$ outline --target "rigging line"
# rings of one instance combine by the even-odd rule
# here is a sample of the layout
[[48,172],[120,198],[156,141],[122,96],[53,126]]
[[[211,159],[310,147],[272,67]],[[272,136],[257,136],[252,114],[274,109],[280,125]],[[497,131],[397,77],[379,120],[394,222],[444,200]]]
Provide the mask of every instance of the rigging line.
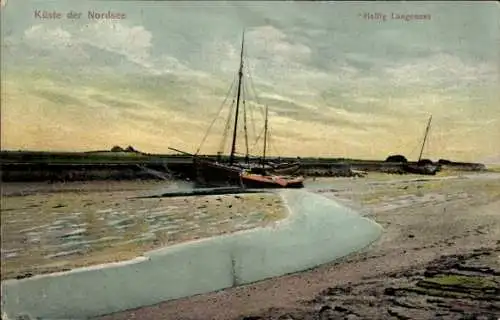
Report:
[[245,143],[246,153],[247,157],[249,153],[248,138],[247,121],[247,117],[246,98],[246,93],[245,86],[243,86],[243,107],[244,125],[244,133]]
[[433,144],[432,139],[429,139],[429,136],[431,132],[432,128],[433,127],[429,126],[429,131],[427,136],[427,140],[425,145],[424,152],[428,158],[429,157],[430,157],[429,153],[430,155],[431,146],[433,146],[434,142]]
[[280,153],[274,142],[275,142],[274,138],[272,139],[271,139],[272,137],[269,131],[269,127],[268,129],[268,138],[267,138],[269,142],[269,145],[273,148],[276,153],[276,155],[280,156]]
[[[251,88],[255,97],[255,99],[257,103],[259,106],[263,104],[261,103],[256,90],[255,87],[251,71],[250,64],[251,63],[247,62],[247,68],[248,76]],[[263,120],[264,119],[265,121],[266,115],[265,111],[263,108],[259,108],[260,113]],[[259,141],[262,134],[262,132],[257,138],[255,144]]]
[[254,107],[251,107],[250,110],[250,120],[252,127],[251,126],[252,131],[252,135],[255,136],[257,132],[256,131],[255,118],[254,111]]
[[416,138],[412,144],[414,145],[414,146],[411,152],[407,156],[411,158],[413,158],[414,155],[417,155],[417,151],[420,146],[420,141],[416,141],[418,140]]
[[263,128],[257,137],[255,142],[254,143],[252,147],[252,151],[254,149],[257,144],[260,140],[265,130],[264,128]]
[[233,113],[235,108],[235,99],[233,99],[228,114],[221,142],[220,143],[218,152],[222,154],[224,152],[224,148],[228,138],[228,134],[230,129],[232,117],[233,117]]
[[430,150],[431,150],[430,146],[431,140],[429,138],[432,128],[432,124],[433,123],[429,122],[427,131],[425,144],[424,147],[424,151],[427,155],[428,158],[429,156]]
[[199,155],[198,154],[206,140],[212,128],[219,116],[234,86],[236,79],[237,78],[233,78],[233,81],[224,99],[219,108],[219,110],[216,117],[213,119],[200,144],[196,151],[195,155]]
[[[254,150],[255,147],[260,140],[263,135],[265,131],[265,128],[263,127],[258,135],[256,134],[255,135],[255,140],[254,140],[252,145],[251,150]],[[254,132],[256,133],[258,132]]]
[[[255,125],[256,124],[255,117],[254,108],[251,108],[251,112],[253,131],[256,136],[257,131]],[[264,129],[262,129],[260,134],[257,136],[253,146],[252,145],[252,149],[253,149],[260,139],[263,133]],[[247,69],[248,73],[248,77],[250,81],[252,81],[249,69],[249,66]],[[260,104],[260,102],[259,101],[255,101],[258,102],[254,105],[256,106]],[[265,117],[264,113],[262,113],[263,118]],[[256,100],[258,100],[258,98],[255,94]],[[253,89],[254,93],[255,93],[255,89]],[[262,110],[260,107],[259,110],[260,108],[262,112]]]
[[[251,126],[252,131],[252,135],[255,136],[257,132],[256,130],[255,123],[254,107],[250,107],[250,120],[252,127]],[[243,83],[244,85],[245,92],[250,92],[247,82],[246,81]],[[247,66],[246,70],[249,75],[249,73],[248,68]],[[251,105],[255,105],[255,103],[254,103]]]
[[432,118],[432,115],[431,115],[426,126],[426,127],[423,140],[421,147],[420,153],[418,159],[418,161],[420,161],[423,155],[425,150],[426,144],[430,130]]
[[[256,91],[255,88],[252,75],[251,73],[249,63],[247,68],[248,74],[249,80],[253,93],[254,93],[256,102],[260,105],[261,105],[261,102],[260,102]],[[265,111],[261,109],[262,115],[264,119],[265,116]]]
[[[275,139],[271,140],[273,136],[272,135],[271,125],[270,127],[269,123],[270,121],[268,119],[267,132],[267,137],[268,143],[270,146],[272,142],[274,146],[274,140]],[[276,152],[276,147],[274,147],[275,149]],[[279,156],[279,153],[278,154]]]
[[420,137],[415,137],[415,136],[409,141],[408,141],[402,145],[403,150],[404,149],[409,149],[412,145],[413,147],[410,153],[406,154],[407,157],[412,158],[415,156],[416,158],[418,155],[418,150],[421,146],[421,141]]

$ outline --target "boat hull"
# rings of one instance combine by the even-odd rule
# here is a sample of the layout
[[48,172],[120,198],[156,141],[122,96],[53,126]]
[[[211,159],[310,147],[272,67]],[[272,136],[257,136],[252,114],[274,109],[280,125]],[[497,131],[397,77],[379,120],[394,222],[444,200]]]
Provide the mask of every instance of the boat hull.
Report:
[[416,165],[408,164],[404,166],[404,170],[408,173],[418,174],[425,175],[436,175],[440,168],[438,166],[432,165]]
[[216,187],[225,186],[242,186],[240,177],[242,169],[219,163],[202,160],[195,160],[194,162],[196,173],[196,180],[197,184],[205,186],[212,186]]
[[276,176],[266,176],[254,174],[243,174],[241,178],[244,186],[248,188],[303,188],[304,186],[303,181],[305,180],[301,177],[296,177],[292,178]]
[[279,164],[281,165],[274,166],[268,170],[272,173],[279,175],[292,175],[298,173],[301,168],[300,164]]
[[291,177],[248,173],[243,169],[236,166],[232,166],[224,164],[202,160],[195,160],[196,172],[196,181],[198,185],[203,186],[215,187],[228,186],[239,186],[247,188],[300,188],[305,187],[303,183],[304,179],[301,177]]

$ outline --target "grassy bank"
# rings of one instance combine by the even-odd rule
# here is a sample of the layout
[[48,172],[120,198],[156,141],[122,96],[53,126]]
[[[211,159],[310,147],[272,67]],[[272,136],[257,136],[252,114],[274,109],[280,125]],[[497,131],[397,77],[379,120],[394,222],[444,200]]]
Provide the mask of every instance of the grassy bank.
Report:
[[[52,181],[86,181],[111,180],[162,179],[161,174],[167,174],[173,172],[187,178],[193,179],[192,157],[188,155],[172,154],[149,154],[133,151],[54,152],[33,151],[0,151],[0,163],[2,167],[2,181],[17,182]],[[389,162],[382,160],[374,160],[339,158],[289,157],[274,158],[270,156],[269,160],[300,161],[302,165],[301,174],[307,176],[344,176],[344,171],[355,170],[388,173],[405,173],[403,163]],[[478,171],[485,170],[485,166],[481,164],[453,162],[447,161],[442,167],[447,170],[464,171]],[[147,172],[149,170],[154,170],[161,173],[159,177]],[[210,158],[216,158],[215,154],[206,156]],[[239,160],[244,160],[240,156]]]

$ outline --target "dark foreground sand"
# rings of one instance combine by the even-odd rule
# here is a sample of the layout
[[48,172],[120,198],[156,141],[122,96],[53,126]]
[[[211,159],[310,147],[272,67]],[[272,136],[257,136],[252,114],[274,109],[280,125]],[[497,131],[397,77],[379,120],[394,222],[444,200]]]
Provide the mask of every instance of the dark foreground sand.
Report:
[[398,181],[375,176],[364,179],[340,179],[321,191],[327,196],[335,197],[374,219],[386,229],[382,238],[364,253],[355,254],[338,263],[325,265],[309,271],[268,280],[245,286],[173,301],[107,316],[99,319],[279,319],[500,319],[500,175],[478,174],[458,178],[446,177],[441,180],[403,181],[406,177],[397,177]]

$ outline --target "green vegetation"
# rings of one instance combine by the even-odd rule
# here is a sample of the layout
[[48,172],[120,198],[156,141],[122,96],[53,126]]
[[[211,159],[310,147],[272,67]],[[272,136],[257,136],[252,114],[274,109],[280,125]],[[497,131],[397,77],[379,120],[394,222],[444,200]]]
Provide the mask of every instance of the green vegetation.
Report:
[[[125,163],[134,162],[153,162],[164,161],[173,158],[191,160],[190,156],[179,154],[149,154],[138,152],[130,152],[124,151],[114,152],[102,150],[101,151],[81,152],[56,152],[34,151],[0,151],[0,158],[2,163],[55,163],[67,163],[76,164],[121,162]],[[347,162],[352,163],[375,164],[383,162],[376,160],[367,160],[340,158],[315,158],[299,158],[302,163],[315,162],[325,162],[334,163]],[[282,157],[281,159],[290,161],[297,160],[297,157]],[[216,157],[213,155],[206,155],[210,157]]]
[[[180,157],[176,155],[151,155],[133,152],[114,152],[106,151],[84,152],[37,152],[15,151],[0,151],[1,163],[56,163],[79,164],[108,163],[133,163],[156,162],[163,161],[167,158]],[[186,158],[186,156],[179,156],[182,158]]]
[[415,287],[402,289],[404,291],[410,292],[423,295],[457,299],[476,299],[480,297],[486,297],[495,294],[495,290],[498,288],[498,284],[495,279],[491,277],[468,275],[446,274],[442,274],[425,278],[425,280],[421,280],[417,282]]
[[489,288],[493,287],[494,288],[498,285],[493,281],[485,277],[476,276],[456,275],[441,275],[431,278],[427,278],[426,281],[445,286],[457,286],[475,289]]
[[[105,150],[100,150],[84,152],[59,152],[37,151],[0,151],[0,164],[43,164],[78,165],[111,165],[118,164],[123,165],[146,164],[161,164],[166,162],[179,163],[188,163],[192,160],[192,156],[188,154],[173,153],[171,154],[150,154],[137,151],[130,146],[125,149],[115,146],[111,151]],[[389,169],[399,168],[399,164],[394,164],[388,163],[383,160],[367,160],[361,159],[339,158],[299,157],[268,157],[269,160],[300,161],[306,167],[316,166],[324,168],[337,165],[351,165],[354,170],[379,171],[384,174],[379,177],[380,180],[395,178],[395,175],[384,173]],[[439,176],[455,175],[459,175],[457,171],[452,168],[448,168],[438,173]],[[459,172],[470,171],[477,171],[472,167],[468,168],[462,168]],[[210,158],[215,159],[217,155],[198,155]],[[406,179],[415,176],[421,177],[421,175],[411,175],[406,175]],[[227,160],[229,156],[222,156],[222,160]],[[236,157],[242,161],[243,157]]]

